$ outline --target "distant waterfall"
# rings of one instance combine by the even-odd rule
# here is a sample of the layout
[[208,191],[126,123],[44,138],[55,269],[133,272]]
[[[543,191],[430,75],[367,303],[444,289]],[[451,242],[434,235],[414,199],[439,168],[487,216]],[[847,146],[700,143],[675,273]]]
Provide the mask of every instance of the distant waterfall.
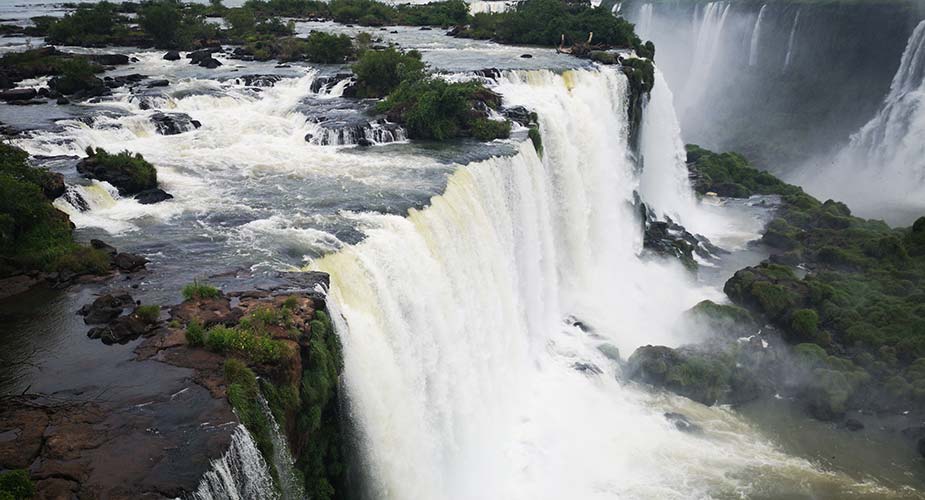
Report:
[[223,457],[212,462],[212,467],[203,477],[196,492],[190,498],[194,500],[276,500],[278,495],[266,464],[249,433],[243,426],[239,425],[232,434],[231,445]]
[[835,158],[814,169],[809,168],[806,181],[812,190],[825,196],[841,198],[865,215],[883,217],[898,223],[909,223],[925,206],[925,20],[917,25],[909,39],[883,105],[875,116],[850,138],[850,142]]
[[753,66],[757,63],[758,51],[761,33],[761,24],[767,8],[767,4],[764,4],[759,11],[752,33],[749,51],[749,58],[748,62],[749,66]]
[[794,19],[790,32],[788,39],[788,43],[787,50],[785,57],[784,65],[785,69],[789,67],[792,61],[793,54],[794,48],[794,43],[796,34],[799,24],[801,10],[797,10]]
[[[711,2],[703,6],[696,33],[696,37],[690,72],[684,88],[685,97],[682,101],[687,107],[697,103],[706,89],[705,87],[709,81],[712,67],[716,60],[720,47],[723,30],[731,5],[725,2]],[[698,5],[698,9],[702,8]]]
[[258,401],[262,412],[270,423],[273,448],[272,464],[279,480],[279,486],[282,493],[281,500],[304,500],[305,494],[302,480],[296,472],[293,457],[290,450],[287,438],[273,415],[265,398],[261,394]]
[[640,7],[639,20],[636,25],[636,33],[643,39],[647,39],[650,33],[653,16],[653,6],[649,3],[645,3]]

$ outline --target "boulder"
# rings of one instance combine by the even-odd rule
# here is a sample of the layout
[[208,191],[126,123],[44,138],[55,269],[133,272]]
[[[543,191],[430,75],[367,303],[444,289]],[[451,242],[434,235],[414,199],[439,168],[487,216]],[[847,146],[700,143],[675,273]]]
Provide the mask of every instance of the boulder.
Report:
[[684,414],[672,412],[664,413],[664,417],[680,431],[690,433],[697,433],[702,432],[702,428],[694,423],[686,416]]
[[215,58],[210,57],[197,64],[200,66],[209,69],[213,69],[218,67],[223,64]]
[[206,327],[220,325],[233,326],[243,317],[244,311],[237,307],[232,307],[229,299],[225,297],[207,299],[189,300],[170,309],[171,318],[179,320],[184,323],[188,323],[193,320],[197,320]]
[[[253,74],[249,75],[244,75],[240,76],[235,79],[236,83],[251,87],[257,87],[262,88],[271,87],[281,80],[280,75],[268,75]],[[315,83],[324,78],[324,77],[315,80],[312,84],[312,91],[317,92],[315,89]]]
[[166,87],[169,85],[169,81],[165,79],[157,79],[149,82],[147,86],[149,88],[162,87]]
[[158,133],[162,135],[177,135],[200,127],[201,123],[197,120],[193,120],[190,116],[184,113],[168,113],[158,112],[153,114],[150,118],[154,124]]
[[733,361],[723,354],[715,353],[698,352],[691,349],[673,349],[668,347],[647,345],[639,348],[628,359],[624,372],[629,379],[662,388],[709,406],[726,397],[730,390],[730,383]]
[[149,331],[151,326],[136,315],[132,314],[131,315],[123,316],[117,318],[107,325],[93,328],[87,334],[89,338],[100,339],[105,344],[109,345],[117,343],[125,343],[131,340],[135,339]]
[[536,121],[536,114],[522,106],[517,106],[510,108],[505,108],[502,112],[505,117],[512,121],[524,126],[527,126]]
[[48,199],[53,200],[63,195],[66,191],[66,187],[63,175],[55,172],[50,172],[43,177],[41,186],[44,194]]
[[114,257],[118,253],[116,248],[98,239],[91,239],[90,242],[91,247],[97,250],[101,250],[105,252],[112,257]]
[[132,307],[135,305],[134,299],[127,293],[119,293],[117,294],[106,294],[101,296],[94,300],[91,304],[85,305],[77,312],[84,317],[85,324],[102,324],[110,322],[121,315],[125,308]]
[[864,429],[864,424],[858,420],[849,418],[845,422],[845,427],[850,431],[856,431]]
[[172,195],[159,188],[154,188],[138,193],[134,198],[141,204],[154,204],[174,198]]
[[115,255],[113,259],[113,263],[119,270],[127,272],[134,272],[144,268],[148,260],[145,258],[136,254],[122,252]]
[[104,66],[112,66],[129,64],[130,61],[129,56],[122,54],[96,54],[90,56],[90,59]]
[[199,64],[207,59],[211,58],[213,53],[219,49],[211,48],[207,48],[187,53],[186,58],[190,60],[190,64]]
[[25,101],[30,100],[36,97],[38,93],[34,88],[21,88],[19,89],[13,89],[0,92],[0,100],[9,102],[14,101]]
[[169,51],[164,54],[163,58],[164,60],[173,61],[179,60],[181,58],[179,52],[177,51]]

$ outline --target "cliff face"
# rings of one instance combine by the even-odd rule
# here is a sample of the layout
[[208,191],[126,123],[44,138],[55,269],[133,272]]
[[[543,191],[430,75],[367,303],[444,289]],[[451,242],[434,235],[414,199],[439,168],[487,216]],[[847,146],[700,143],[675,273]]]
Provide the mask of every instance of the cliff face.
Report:
[[656,60],[673,91],[686,141],[744,153],[761,166],[779,170],[808,156],[844,143],[848,137],[873,116],[887,92],[912,29],[925,15],[925,6],[909,1],[837,1],[813,2],[794,0],[706,2],[675,1],[655,2],[632,0],[623,4],[620,11],[636,24],[640,37],[653,40],[658,50]]

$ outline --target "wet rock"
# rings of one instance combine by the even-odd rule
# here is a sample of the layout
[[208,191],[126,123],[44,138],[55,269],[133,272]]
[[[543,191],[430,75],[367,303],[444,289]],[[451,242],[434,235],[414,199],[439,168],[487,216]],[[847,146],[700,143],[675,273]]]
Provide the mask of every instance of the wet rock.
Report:
[[857,431],[865,428],[864,424],[858,420],[849,418],[845,422],[845,426],[848,430],[853,431]]
[[[263,88],[272,87],[282,79],[279,75],[265,75],[253,74],[251,75],[243,75],[235,78],[235,82],[242,85],[253,87]],[[314,90],[314,81],[312,87]]]
[[598,375],[604,373],[601,369],[592,363],[588,362],[577,362],[572,365],[572,367],[574,370],[590,375]]
[[7,102],[18,101],[26,101],[35,98],[38,94],[36,90],[32,88],[23,88],[21,89],[13,89],[0,92],[0,99]]
[[135,314],[118,317],[107,325],[93,328],[87,334],[89,338],[95,339],[99,339],[105,344],[109,345],[119,343],[125,343],[141,336],[150,331],[151,326],[136,315]]
[[122,54],[94,54],[89,56],[91,60],[105,66],[113,66],[129,64],[130,61],[129,56]]
[[481,77],[491,79],[496,79],[500,78],[501,74],[500,70],[496,68],[486,68],[478,70],[472,72],[477,76]]
[[169,81],[165,79],[156,79],[158,80],[153,80],[148,83],[147,87],[149,88],[162,87],[166,87],[169,85]]
[[57,98],[56,103],[59,105],[65,105],[70,103],[70,102],[67,98],[62,96],[62,97]]
[[204,299],[187,301],[171,308],[170,315],[172,319],[177,319],[184,323],[188,323],[193,320],[197,320],[206,327],[218,325],[234,326],[244,314],[243,310],[237,307],[232,307],[229,298],[222,297],[220,298]]
[[127,272],[134,272],[143,269],[148,261],[147,259],[139,255],[125,252],[117,253],[113,259],[113,263],[119,270]]
[[524,126],[528,126],[532,123],[536,122],[537,117],[535,113],[522,106],[514,106],[516,107],[506,108],[502,112],[504,116],[512,121],[520,124]]
[[530,54],[523,54],[519,57],[526,59],[529,59],[534,57]]
[[198,64],[200,66],[204,68],[211,69],[217,68],[223,64],[216,59],[210,57],[210,58],[204,60]]
[[624,372],[628,379],[662,388],[706,405],[711,406],[722,398],[727,398],[730,391],[730,377],[732,360],[727,358],[720,353],[701,352],[690,349],[673,349],[668,347],[647,345],[639,348],[628,359]]
[[138,193],[134,198],[141,204],[154,204],[174,198],[172,195],[159,188],[154,188]]
[[77,312],[84,317],[85,324],[102,324],[110,322],[121,315],[126,308],[135,306],[134,299],[127,293],[119,293],[117,294],[106,294],[101,296],[94,300],[91,304],[85,305]]
[[114,257],[118,253],[116,248],[98,239],[91,239],[90,242],[91,247],[97,250],[101,250],[105,252],[112,257]]
[[207,48],[187,53],[186,58],[190,60],[190,64],[199,64],[206,60],[211,58],[213,53],[219,51],[219,49],[213,48]]
[[314,93],[318,93],[325,89],[329,89],[341,81],[352,78],[354,76],[349,73],[339,73],[332,76],[322,76],[315,79],[312,83],[310,89]]
[[7,102],[9,105],[22,106],[27,106],[45,104],[47,101],[39,99],[31,99],[29,100],[16,100]]
[[618,363],[622,361],[619,349],[615,346],[611,344],[601,344],[597,349],[607,358]]
[[697,433],[702,432],[702,428],[694,423],[686,416],[684,414],[672,412],[667,412],[663,416],[680,431],[690,433]]
[[155,125],[157,132],[162,135],[177,135],[200,127],[201,123],[197,120],[193,120],[190,116],[184,113],[169,113],[157,112],[149,118]]
[[62,174],[54,172],[50,172],[44,176],[41,187],[44,195],[49,199],[53,200],[63,195],[66,191],[66,185]]
[[166,60],[171,61],[175,61],[181,59],[180,55],[178,51],[169,51],[164,54],[163,59]]

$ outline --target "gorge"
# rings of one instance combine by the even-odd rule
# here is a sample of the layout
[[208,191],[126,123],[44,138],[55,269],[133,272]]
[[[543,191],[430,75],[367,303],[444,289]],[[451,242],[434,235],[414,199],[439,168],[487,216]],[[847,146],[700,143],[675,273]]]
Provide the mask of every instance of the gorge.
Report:
[[[0,103],[5,148],[25,150],[30,166],[61,175],[61,193],[41,199],[69,217],[76,242],[110,254],[98,276],[59,268],[9,274],[34,286],[1,301],[0,498],[31,498],[7,486],[24,476],[37,498],[349,499],[596,498],[922,498],[925,431],[919,374],[924,227],[915,177],[924,138],[917,107],[925,74],[925,12],[913,3],[823,2],[629,2],[601,6],[629,17],[640,37],[628,47],[573,45],[524,46],[485,40],[481,28],[514,38],[497,18],[466,17],[469,28],[449,37],[439,22],[410,25],[414,10],[380,13],[374,3],[349,6],[401,21],[331,21],[341,14],[284,15],[297,39],[325,32],[367,47],[335,64],[262,57],[233,43],[172,56],[166,48],[57,46],[63,53],[124,60],[96,74],[109,89],[96,96],[42,97],[61,75],[38,75],[13,82],[14,90],[36,89],[30,104]],[[88,172],[87,156],[123,152],[156,168],[153,187],[173,197],[152,203]],[[23,29],[1,39],[3,54],[25,54],[43,41],[23,31],[34,15],[71,13],[73,6],[1,4],[0,19]],[[403,69],[422,62],[421,74],[396,72],[396,86],[380,96],[360,77],[363,51],[386,55],[392,45]],[[749,273],[801,296],[777,310],[741,286]],[[883,208],[878,176],[907,189],[903,217]],[[485,16],[531,8],[477,1],[468,15]],[[822,281],[855,302],[864,317],[812,287]],[[852,343],[844,331],[861,324],[876,329]],[[655,41],[655,68],[634,56]],[[131,268],[115,265],[126,252],[147,261]],[[263,8],[320,8],[313,3],[268,3]],[[859,194],[840,189],[831,178],[853,179]],[[831,172],[812,164],[833,157]],[[894,390],[900,402],[875,398]],[[809,107],[821,87],[833,89]],[[824,364],[807,366],[807,351]],[[879,169],[864,182],[863,167]]]

